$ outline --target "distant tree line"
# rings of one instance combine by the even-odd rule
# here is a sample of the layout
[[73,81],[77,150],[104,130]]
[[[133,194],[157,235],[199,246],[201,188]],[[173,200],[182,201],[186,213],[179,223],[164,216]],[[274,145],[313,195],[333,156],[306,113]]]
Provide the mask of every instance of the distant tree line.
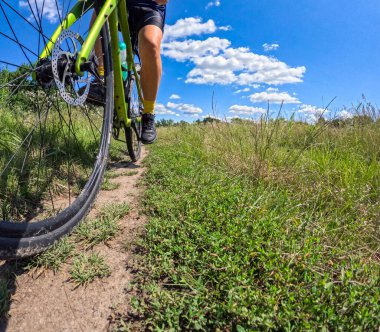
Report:
[[[190,125],[190,123],[186,121],[183,120],[176,122],[174,120],[170,119],[161,119],[156,122],[157,127],[164,127],[183,126]],[[193,123],[196,124],[201,124],[218,123],[222,121],[218,119],[213,117],[206,117],[202,119],[203,120],[198,119]]]

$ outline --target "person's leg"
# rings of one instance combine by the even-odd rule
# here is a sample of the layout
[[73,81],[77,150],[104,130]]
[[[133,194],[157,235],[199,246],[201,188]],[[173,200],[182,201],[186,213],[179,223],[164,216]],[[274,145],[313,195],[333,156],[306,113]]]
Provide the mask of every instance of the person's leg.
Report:
[[139,39],[139,51],[141,62],[141,70],[140,75],[142,88],[144,99],[144,113],[154,113],[154,104],[156,100],[162,74],[162,66],[160,52],[161,43],[163,34],[161,29],[154,25],[146,25],[139,32],[138,41]]
[[148,144],[153,143],[156,139],[156,130],[154,124],[154,110],[162,73],[162,66],[160,52],[161,43],[163,35],[162,30],[158,27],[154,25],[147,25],[140,29],[138,37],[139,43],[139,53],[141,61],[141,70],[140,74],[142,90],[144,99],[143,104],[144,112],[142,120],[143,127],[142,140],[144,144]]

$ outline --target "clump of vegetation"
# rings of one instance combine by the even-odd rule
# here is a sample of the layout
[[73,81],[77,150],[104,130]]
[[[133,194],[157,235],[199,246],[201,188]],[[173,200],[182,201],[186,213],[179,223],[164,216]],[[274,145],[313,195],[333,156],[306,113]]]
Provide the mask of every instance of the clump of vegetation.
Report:
[[11,291],[9,288],[8,282],[4,280],[0,280],[0,318],[7,313],[7,312],[9,308],[9,300],[11,295]]
[[138,171],[136,170],[129,170],[122,174],[124,176],[132,176],[138,174]]
[[113,203],[103,206],[96,218],[83,221],[74,232],[73,236],[66,237],[58,241],[50,248],[44,252],[30,259],[26,267],[27,270],[33,270],[41,268],[45,269],[49,269],[57,272],[69,259],[77,256],[77,245],[86,247],[87,249],[92,248],[97,244],[104,243],[112,239],[117,233],[119,229],[118,221],[128,213],[130,208],[127,203]]
[[73,265],[71,271],[70,269],[71,280],[79,286],[84,286],[92,282],[97,278],[103,278],[108,276],[111,274],[109,266],[105,262],[104,258],[97,253],[89,253],[91,254],[82,253],[75,257],[73,261]]
[[151,329],[176,330],[350,330],[377,330],[380,319],[379,219],[380,211],[380,120],[374,116],[367,121],[360,115],[338,126],[334,122],[326,121],[310,124],[293,121],[263,119],[259,122],[245,121],[232,124],[213,122],[207,131],[204,125],[166,128],[160,131],[160,141],[152,147],[147,163],[147,190],[145,199],[146,211],[150,217],[145,239],[139,244],[147,254],[136,281],[145,298],[134,302],[134,317],[148,317],[147,324]]
[[101,188],[103,190],[107,191],[111,191],[119,188],[121,184],[115,183],[110,182],[109,178],[105,177],[102,183]]
[[124,203],[115,203],[104,206],[96,218],[87,220],[81,224],[75,231],[74,235],[75,239],[90,248],[100,243],[104,243],[108,241],[114,237],[117,233],[119,229],[118,221],[123,217],[129,212],[129,208],[128,204]]
[[26,270],[31,270],[40,268],[53,270],[54,272],[58,271],[65,262],[73,255],[75,248],[74,244],[69,237],[65,237],[55,243],[52,247],[31,259],[26,266]]
[[121,175],[113,170],[109,170],[105,173],[104,177],[108,179],[112,179],[116,178],[120,176]]

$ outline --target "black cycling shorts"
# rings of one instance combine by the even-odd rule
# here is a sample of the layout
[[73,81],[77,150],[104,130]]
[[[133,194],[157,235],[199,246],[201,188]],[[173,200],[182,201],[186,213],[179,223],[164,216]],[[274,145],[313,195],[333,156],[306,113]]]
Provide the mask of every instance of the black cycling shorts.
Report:
[[166,9],[166,5],[159,5],[153,0],[127,0],[127,7],[129,15],[129,23],[131,30],[137,34],[144,26],[150,25],[154,25],[158,27],[163,31],[164,31]]

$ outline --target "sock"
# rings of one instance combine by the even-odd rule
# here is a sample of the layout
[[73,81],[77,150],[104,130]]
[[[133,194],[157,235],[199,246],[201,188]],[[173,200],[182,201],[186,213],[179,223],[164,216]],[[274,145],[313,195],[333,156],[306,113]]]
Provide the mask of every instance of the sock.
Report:
[[143,109],[144,107],[143,112],[145,114],[154,114],[155,102],[156,101],[152,101],[144,100],[143,103]]
[[105,69],[104,71],[104,66],[99,66],[98,68],[98,72],[99,76],[103,78],[104,77]]

